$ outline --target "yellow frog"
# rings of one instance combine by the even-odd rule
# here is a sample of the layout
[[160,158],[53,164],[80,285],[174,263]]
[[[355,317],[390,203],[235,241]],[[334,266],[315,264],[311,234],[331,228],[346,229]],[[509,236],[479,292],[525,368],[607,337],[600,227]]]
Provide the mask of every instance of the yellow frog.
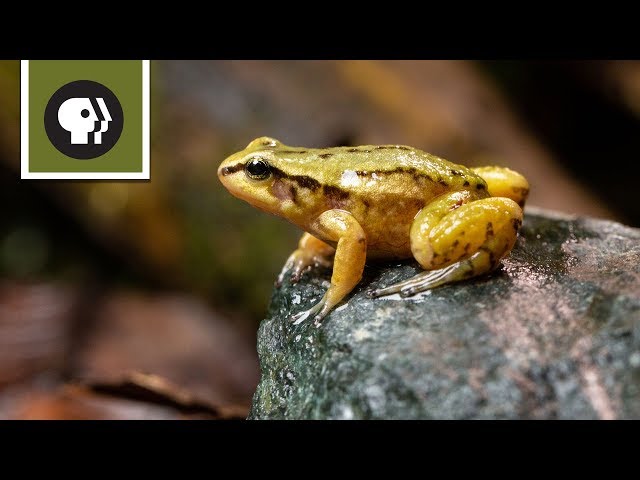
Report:
[[415,148],[401,145],[387,145],[312,149],[287,146],[272,138],[262,137],[253,141],[243,150],[225,159],[218,169],[219,179],[232,194],[260,209],[285,218],[305,231],[296,250],[291,254],[278,278],[278,284],[290,270],[295,283],[304,271],[314,265],[333,265],[331,284],[322,299],[310,309],[293,316],[295,324],[311,316],[319,323],[361,280],[366,259],[401,259],[414,257],[426,271],[398,284],[368,292],[372,298],[395,293],[407,296],[444,284],[474,277],[495,269],[514,246],[523,215],[523,209],[530,185],[521,174],[506,168],[494,167],[466,168]]

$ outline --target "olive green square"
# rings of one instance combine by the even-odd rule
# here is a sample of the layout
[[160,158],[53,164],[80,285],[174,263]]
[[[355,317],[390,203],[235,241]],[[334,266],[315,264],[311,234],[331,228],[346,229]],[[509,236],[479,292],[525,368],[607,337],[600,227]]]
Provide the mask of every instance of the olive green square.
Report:
[[[101,172],[108,173],[117,172],[130,173],[143,172],[143,62],[139,60],[30,60],[29,68],[29,173],[54,173],[69,172],[78,173]],[[56,149],[50,141],[45,130],[44,119],[44,112],[50,97],[63,85],[76,80],[90,80],[98,82],[106,86],[116,95],[123,109],[124,123],[121,136],[113,148],[101,156],[87,160],[70,158]]]

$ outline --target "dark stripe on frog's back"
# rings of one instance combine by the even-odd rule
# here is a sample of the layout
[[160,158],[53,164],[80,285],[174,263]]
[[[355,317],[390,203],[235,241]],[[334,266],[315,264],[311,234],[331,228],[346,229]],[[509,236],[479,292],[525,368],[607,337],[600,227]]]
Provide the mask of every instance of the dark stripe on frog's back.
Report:
[[310,176],[306,175],[298,175],[288,174],[282,170],[272,165],[271,170],[272,174],[276,180],[284,180],[292,182],[296,184],[300,187],[308,189],[314,192],[320,188],[321,186],[320,182]]
[[[357,147],[339,147],[324,149],[304,149],[289,147],[283,150],[275,151],[274,165],[280,172],[287,171],[289,177],[309,178],[321,185],[327,185],[349,191],[350,189],[341,185],[342,175],[346,170],[355,170],[360,177],[371,177],[375,174],[380,177],[396,174],[409,175],[417,183],[423,185],[430,182],[437,183],[443,187],[452,190],[467,188],[486,189],[486,182],[467,167],[455,164],[431,154],[402,145],[370,145]],[[390,150],[397,154],[397,160],[394,161],[395,154],[390,158],[388,154]],[[395,166],[387,168],[381,166],[390,163]],[[413,150],[416,154],[410,155]],[[384,157],[379,156],[384,153]]]

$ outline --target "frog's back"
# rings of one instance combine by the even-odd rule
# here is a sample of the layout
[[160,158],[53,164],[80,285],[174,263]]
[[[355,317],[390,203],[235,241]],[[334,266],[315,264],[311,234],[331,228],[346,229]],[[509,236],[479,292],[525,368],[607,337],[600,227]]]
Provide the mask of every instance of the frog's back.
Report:
[[426,203],[445,192],[467,189],[486,190],[486,182],[469,169],[423,151],[403,145],[369,145],[356,147],[339,147],[323,149],[308,149],[288,147],[277,152],[278,163],[285,163],[284,170],[291,174],[301,176],[310,176],[321,184],[355,197],[360,195],[373,196],[386,203],[397,196],[419,199]]

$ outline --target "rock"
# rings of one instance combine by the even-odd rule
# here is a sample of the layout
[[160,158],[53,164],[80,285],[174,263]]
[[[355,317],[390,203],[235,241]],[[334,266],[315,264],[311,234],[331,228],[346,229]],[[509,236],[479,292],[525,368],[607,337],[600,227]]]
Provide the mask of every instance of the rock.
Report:
[[415,261],[367,266],[363,280],[349,297],[317,327],[310,321],[294,326],[288,319],[291,314],[310,307],[323,295],[331,270],[319,268],[307,273],[296,286],[287,282],[274,292],[268,315],[259,329],[258,346],[262,374],[249,418],[256,419],[593,419],[640,418],[640,230],[601,220],[569,217],[528,207],[518,243],[500,270],[485,277],[435,289],[412,298],[389,297],[369,300],[364,293],[369,288],[389,285],[421,271]]

